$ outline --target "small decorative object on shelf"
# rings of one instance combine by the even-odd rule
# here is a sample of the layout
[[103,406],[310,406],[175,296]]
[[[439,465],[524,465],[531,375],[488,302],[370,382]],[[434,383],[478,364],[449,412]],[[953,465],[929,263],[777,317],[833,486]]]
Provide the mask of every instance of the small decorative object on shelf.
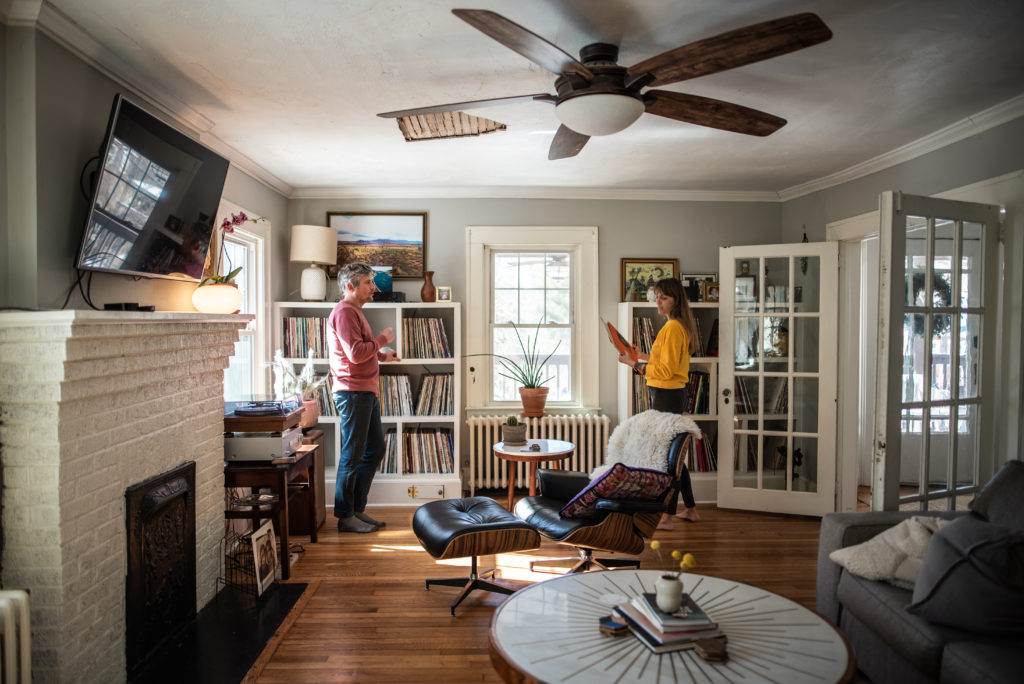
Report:
[[421,289],[421,301],[425,303],[431,303],[436,301],[436,290],[432,279],[435,271],[423,271],[424,279],[424,284]]
[[[688,553],[684,554],[677,550],[673,550],[671,554],[673,568],[678,562],[678,570],[670,570],[661,575],[655,582],[656,600],[658,608],[663,612],[671,614],[678,610],[682,604],[683,586],[680,576],[681,572],[696,567],[696,562],[693,556]],[[661,544],[657,539],[650,542],[651,549],[655,551],[661,564],[662,560],[660,549]]]
[[439,286],[435,289],[437,289],[436,301],[441,302],[448,302],[452,301],[452,288],[449,286]]
[[516,416],[509,416],[502,428],[502,433],[503,443],[507,446],[518,446],[526,444],[526,433],[527,425],[524,423],[520,423]]

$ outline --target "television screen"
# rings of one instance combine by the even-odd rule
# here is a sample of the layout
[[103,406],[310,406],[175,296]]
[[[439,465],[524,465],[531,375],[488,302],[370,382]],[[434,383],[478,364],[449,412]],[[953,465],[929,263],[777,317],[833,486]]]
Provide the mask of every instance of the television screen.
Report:
[[201,277],[229,164],[227,160],[136,106],[119,94],[115,97],[100,155],[100,165],[94,185],[77,263],[77,268],[136,276],[197,280]]

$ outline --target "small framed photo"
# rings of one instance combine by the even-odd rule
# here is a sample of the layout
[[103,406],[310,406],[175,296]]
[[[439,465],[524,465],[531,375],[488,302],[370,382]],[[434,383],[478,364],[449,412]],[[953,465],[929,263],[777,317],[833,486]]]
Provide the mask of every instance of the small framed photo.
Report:
[[715,281],[705,282],[701,283],[702,291],[702,301],[709,302],[719,302],[719,282]]
[[441,302],[452,302],[452,288],[449,286],[438,286],[436,289],[436,301]]
[[620,291],[622,301],[647,301],[646,294],[649,286],[663,278],[676,277],[678,273],[678,259],[620,258],[620,264],[621,268],[620,279],[621,286]]
[[277,557],[274,531],[271,520],[266,520],[261,526],[252,533],[251,540],[253,547],[253,553],[257,594],[261,595],[275,580],[277,564]]
[[707,282],[718,282],[718,277],[717,273],[705,273],[701,274],[683,274],[678,277],[686,293],[689,302],[693,303],[703,301],[702,283]]

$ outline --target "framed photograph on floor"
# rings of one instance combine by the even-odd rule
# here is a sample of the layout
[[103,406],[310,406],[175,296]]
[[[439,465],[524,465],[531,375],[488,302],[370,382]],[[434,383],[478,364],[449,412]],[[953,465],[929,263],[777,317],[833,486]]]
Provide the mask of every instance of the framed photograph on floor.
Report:
[[646,293],[649,285],[663,278],[670,277],[676,277],[678,273],[678,259],[620,258],[620,291],[621,301],[646,301]]
[[350,212],[328,211],[326,225],[337,231],[337,264],[328,268],[328,276],[335,278],[339,269],[349,263],[360,261],[375,266],[390,266],[392,279],[422,279],[425,268],[427,212]]
[[702,283],[707,282],[718,282],[718,277],[717,273],[705,273],[701,274],[683,274],[678,277],[686,293],[689,303],[703,302]]
[[277,564],[277,556],[274,529],[270,520],[266,520],[261,526],[252,533],[251,538],[255,568],[255,575],[257,591],[257,595],[261,595],[275,581]]

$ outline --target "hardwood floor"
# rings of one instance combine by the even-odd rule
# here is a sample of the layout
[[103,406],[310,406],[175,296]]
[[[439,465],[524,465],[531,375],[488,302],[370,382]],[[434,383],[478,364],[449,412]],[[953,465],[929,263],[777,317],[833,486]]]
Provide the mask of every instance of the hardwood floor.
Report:
[[[410,527],[414,508],[371,508],[370,514],[387,522],[386,527],[374,534],[339,534],[330,515],[317,544],[304,543],[305,551],[292,569],[292,581],[311,584],[284,637],[263,655],[266,663],[254,681],[262,683],[393,682],[500,682],[488,657],[487,636],[491,614],[505,596],[474,591],[450,617],[449,606],[460,590],[436,586],[425,592],[423,580],[429,577],[456,577],[468,575],[469,559],[435,562],[419,545]],[[687,523],[677,520],[673,531],[659,531],[656,537],[667,549],[694,553],[699,565],[695,572],[760,586],[814,608],[818,519],[741,512],[700,505],[701,522]],[[530,558],[558,558],[573,554],[570,547],[547,542],[537,551],[480,558],[480,570],[489,569],[497,562],[502,583],[516,588],[551,576],[528,571]],[[659,568],[655,553],[648,548],[642,556],[642,568]]]

